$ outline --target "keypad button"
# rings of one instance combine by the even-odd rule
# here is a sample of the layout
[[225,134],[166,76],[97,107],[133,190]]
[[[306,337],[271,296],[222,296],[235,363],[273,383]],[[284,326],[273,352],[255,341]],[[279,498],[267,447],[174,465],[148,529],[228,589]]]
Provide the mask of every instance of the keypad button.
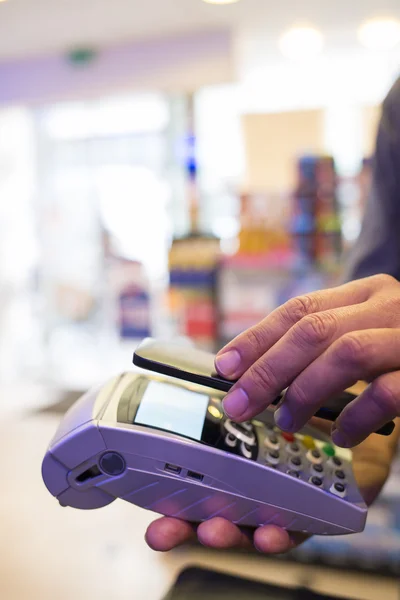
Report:
[[330,444],[325,444],[323,447],[323,452],[329,457],[334,457],[335,455],[335,448]]
[[267,463],[274,466],[278,464],[279,463],[280,455],[278,451],[271,450],[273,451],[268,452],[266,456],[266,459]]
[[346,488],[345,484],[339,482],[335,482],[332,486],[331,485],[330,492],[342,498],[345,498],[346,494]]
[[299,472],[295,470],[288,470],[287,473],[289,475],[296,478],[299,478],[300,476]]
[[252,448],[250,445],[243,442],[242,442],[240,446],[240,448],[242,455],[246,458],[251,459],[252,457]]
[[264,441],[264,445],[268,448],[273,450],[275,449],[279,449],[280,445],[279,439],[277,435],[273,433],[268,435],[267,435]]
[[244,443],[250,444],[251,445],[255,445],[256,441],[255,435],[252,431],[248,431],[239,424],[233,422],[228,419],[224,423],[224,427],[228,434],[232,434],[239,440]]
[[286,432],[282,432],[282,436],[286,441],[290,443],[295,441],[295,436],[292,434]]
[[301,467],[301,458],[297,456],[295,456],[290,459],[290,465],[298,468]]
[[343,480],[345,479],[345,475],[344,471],[340,470],[336,470],[334,474],[336,478],[341,479],[339,480]]
[[225,441],[226,445],[232,448],[236,446],[237,442],[237,440],[236,436],[232,434],[228,434],[225,438]]
[[316,476],[313,476],[310,481],[311,481],[312,484],[318,487],[321,487],[323,483],[323,481],[320,477]]
[[288,447],[288,451],[291,453],[296,454],[300,452],[300,445],[296,442],[292,442]]
[[314,439],[310,436],[304,436],[302,442],[305,447],[310,450],[314,449],[316,447]]
[[314,464],[312,468],[315,472],[320,474],[323,473],[324,469],[322,465],[320,464]]
[[238,423],[234,423],[234,427],[238,432],[243,433],[243,434],[248,436],[249,435],[251,436],[253,429],[251,424],[249,423],[244,423],[242,424]]
[[344,484],[336,482],[334,486],[335,490],[340,493],[343,493],[345,490],[346,489]]
[[340,467],[342,466],[342,462],[340,458],[336,456],[333,456],[331,460],[332,460],[332,462],[335,466]]
[[307,458],[310,462],[314,464],[318,464],[323,462],[323,459],[319,450],[315,449],[313,450],[309,450],[309,452],[307,454]]

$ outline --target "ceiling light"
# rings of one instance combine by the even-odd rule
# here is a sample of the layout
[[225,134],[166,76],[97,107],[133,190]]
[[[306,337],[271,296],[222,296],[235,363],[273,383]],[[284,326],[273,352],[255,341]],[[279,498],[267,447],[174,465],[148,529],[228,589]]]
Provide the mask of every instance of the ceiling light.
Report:
[[240,0],[203,0],[205,3],[217,5],[224,5],[237,3]]
[[400,21],[395,19],[387,18],[376,18],[365,22],[359,29],[358,34],[358,38],[362,45],[371,50],[390,50],[400,44]]
[[323,36],[317,29],[307,26],[300,26],[292,28],[283,34],[279,42],[279,46],[282,53],[285,57],[292,60],[301,61],[311,58],[319,54],[323,48]]

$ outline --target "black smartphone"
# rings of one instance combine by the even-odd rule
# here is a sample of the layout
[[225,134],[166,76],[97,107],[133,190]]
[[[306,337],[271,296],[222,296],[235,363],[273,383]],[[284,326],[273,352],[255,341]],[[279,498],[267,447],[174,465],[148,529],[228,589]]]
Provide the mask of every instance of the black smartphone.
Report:
[[[140,368],[207,387],[224,392],[229,392],[236,381],[224,379],[216,372],[214,363],[215,357],[212,353],[181,343],[146,338],[136,349],[133,356],[133,364]],[[355,394],[345,391],[329,401],[325,406],[317,411],[314,416],[333,422],[337,419],[341,412],[350,402],[356,398]],[[393,432],[395,426],[394,422],[389,422],[377,431],[377,434],[387,436]],[[284,392],[274,400],[273,405],[277,405],[282,399]]]

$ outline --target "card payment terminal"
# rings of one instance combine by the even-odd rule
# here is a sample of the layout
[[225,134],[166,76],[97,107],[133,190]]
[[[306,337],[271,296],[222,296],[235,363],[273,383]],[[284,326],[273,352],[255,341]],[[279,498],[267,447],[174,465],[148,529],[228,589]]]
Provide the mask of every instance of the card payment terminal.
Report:
[[227,419],[222,408],[223,391],[195,383],[153,373],[137,371],[118,375],[99,389],[89,391],[66,413],[49,447],[42,464],[42,476],[48,489],[61,505],[81,509],[93,509],[105,506],[119,498],[153,512],[198,523],[216,516],[225,518],[239,525],[253,527],[272,524],[291,530],[323,535],[346,534],[363,531],[366,521],[367,509],[353,476],[350,452],[336,449],[324,435],[308,427],[296,435],[285,434],[275,427],[272,413],[264,412],[262,418],[239,424]]

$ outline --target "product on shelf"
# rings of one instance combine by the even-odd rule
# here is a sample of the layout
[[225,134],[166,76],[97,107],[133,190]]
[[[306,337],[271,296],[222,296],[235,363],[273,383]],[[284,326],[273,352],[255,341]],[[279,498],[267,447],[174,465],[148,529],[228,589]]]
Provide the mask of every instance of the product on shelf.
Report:
[[292,235],[294,249],[300,265],[313,267],[332,268],[338,265],[342,249],[341,222],[337,194],[337,178],[334,161],[331,157],[307,156],[298,159],[297,172],[298,181],[293,198],[293,210],[290,230]]
[[273,263],[290,260],[290,239],[286,230],[287,199],[283,196],[277,196],[270,194],[241,194],[240,228],[236,258],[259,259]]
[[297,161],[297,184],[293,195],[255,194],[248,193],[241,196],[240,230],[238,238],[238,249],[235,255],[223,258],[219,275],[218,293],[221,343],[225,342],[264,318],[278,306],[293,296],[330,286],[338,275],[342,250],[341,223],[337,190],[338,179],[333,158],[324,156],[304,156]]
[[117,257],[113,257],[109,264],[110,273],[109,274],[113,297],[117,308],[116,313],[116,317],[120,337],[124,339],[140,339],[151,336],[152,332],[151,321],[151,303],[149,283],[144,271],[143,265],[137,261],[132,261]]
[[186,143],[185,169],[187,176],[187,191],[190,225],[189,234],[183,237],[174,239],[169,254],[169,308],[175,335],[191,338],[198,346],[208,350],[216,350],[218,326],[218,319],[216,299],[216,276],[220,259],[220,240],[214,236],[202,232],[199,223],[199,214],[200,196],[197,178],[198,165],[197,164],[193,98],[188,97],[188,133]]
[[[243,194],[241,198],[240,228],[238,249],[235,255],[224,257],[219,273],[218,293],[220,344],[224,343],[263,319],[273,310],[291,297],[330,285],[331,273],[326,269],[320,269],[313,257],[331,255],[337,236],[337,230],[340,224],[332,207],[335,203],[334,193],[336,177],[330,160],[307,159],[299,162],[299,181],[293,207],[291,196],[268,194]],[[292,232],[287,224],[292,212]]]
[[220,243],[218,239],[210,236],[192,234],[184,238],[174,240],[169,255],[169,268],[170,278],[169,301],[170,311],[173,316],[177,335],[188,336],[200,346],[209,349],[214,349],[217,338],[217,322],[218,318],[215,294],[216,278],[220,257]]

